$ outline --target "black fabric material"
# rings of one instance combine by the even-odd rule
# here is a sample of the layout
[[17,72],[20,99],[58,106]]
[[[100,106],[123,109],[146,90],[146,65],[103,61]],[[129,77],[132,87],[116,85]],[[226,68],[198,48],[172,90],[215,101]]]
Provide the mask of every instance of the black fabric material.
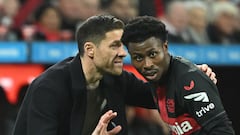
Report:
[[[83,73],[79,54],[75,57],[70,57],[54,65],[49,68],[37,78],[32,83],[29,87],[22,105],[19,112],[15,126],[13,135],[81,135],[82,130],[85,119],[87,96],[86,81]],[[130,105],[149,108],[157,108],[153,100],[150,86],[137,79],[133,74],[124,71],[121,76],[105,75],[100,83],[101,90],[104,92],[104,98],[108,99],[105,107],[102,111],[103,114],[110,109],[117,112],[118,116],[112,120],[117,125],[121,125],[122,129],[119,135],[127,135],[127,123],[125,113],[125,105]]]

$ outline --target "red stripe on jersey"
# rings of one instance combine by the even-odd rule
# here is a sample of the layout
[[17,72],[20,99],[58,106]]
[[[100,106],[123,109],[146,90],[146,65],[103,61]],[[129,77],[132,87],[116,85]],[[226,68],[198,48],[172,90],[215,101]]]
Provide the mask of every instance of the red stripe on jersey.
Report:
[[201,127],[194,118],[189,115],[190,114],[185,113],[175,117],[169,117],[167,107],[166,100],[167,102],[166,93],[166,89],[163,87],[158,87],[157,91],[158,103],[159,106],[162,119],[170,126],[172,131],[172,135],[190,135],[194,132],[200,129],[201,129]]
[[168,115],[166,107],[166,91],[164,87],[158,87],[157,90],[158,106],[159,105],[161,116],[164,121],[168,121]]

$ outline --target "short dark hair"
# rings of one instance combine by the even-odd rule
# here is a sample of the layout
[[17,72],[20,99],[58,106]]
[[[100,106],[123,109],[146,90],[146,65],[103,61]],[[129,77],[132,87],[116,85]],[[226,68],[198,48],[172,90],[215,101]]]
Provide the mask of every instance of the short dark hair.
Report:
[[99,15],[96,15],[89,18],[81,24],[80,25],[77,30],[76,34],[76,38],[78,45],[79,54],[82,56],[84,52],[83,46],[85,42],[92,42],[97,45],[105,38],[107,32],[117,29],[123,29],[124,27],[124,23],[119,19],[111,15],[103,14]]
[[150,16],[139,16],[129,21],[126,25],[124,29],[123,35],[121,40],[127,48],[130,42],[137,43],[139,43],[144,41],[151,37],[155,37],[159,39],[164,42],[168,40],[167,39],[168,32],[164,23],[154,17]]

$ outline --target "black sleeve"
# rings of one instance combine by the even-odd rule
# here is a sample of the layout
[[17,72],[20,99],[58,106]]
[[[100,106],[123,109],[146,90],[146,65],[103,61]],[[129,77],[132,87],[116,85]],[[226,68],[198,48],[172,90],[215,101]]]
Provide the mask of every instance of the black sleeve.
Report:
[[25,99],[24,99],[22,107],[19,113],[18,119],[17,119],[15,127],[14,135],[57,135],[58,129],[58,110],[61,106],[61,101],[58,96],[59,94],[58,89],[54,89],[51,85],[41,84],[37,86],[39,87],[34,87],[30,86],[30,87],[27,94]]
[[133,74],[128,72],[124,72],[123,75],[124,80],[126,88],[126,102],[128,105],[142,107],[152,109],[156,109],[156,105],[152,94],[154,89],[152,88],[150,84],[143,81],[139,79]]
[[217,135],[235,135],[235,132],[232,127],[232,123],[229,119],[226,113],[225,113],[217,120],[211,122],[214,124],[208,124],[208,126],[205,126],[200,132],[200,134]]
[[196,121],[200,124],[202,129],[201,131],[203,131],[209,135],[216,134],[216,135],[221,134],[221,135],[226,134],[234,134],[234,132],[230,121],[228,118],[222,103],[218,90],[216,86],[205,74],[198,70],[193,71],[189,72],[182,76],[179,82],[178,87],[180,89],[181,93],[179,98],[183,100],[182,102],[184,107],[189,114],[196,119]]

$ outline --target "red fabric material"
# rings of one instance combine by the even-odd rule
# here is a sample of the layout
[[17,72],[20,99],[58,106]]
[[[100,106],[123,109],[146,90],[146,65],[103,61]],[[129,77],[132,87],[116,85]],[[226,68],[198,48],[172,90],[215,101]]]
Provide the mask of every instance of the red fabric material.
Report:
[[17,29],[20,27],[21,27],[22,23],[23,25],[25,21],[28,17],[43,1],[44,0],[29,0],[25,2],[24,5],[23,4],[20,10],[16,16],[15,15],[14,21],[14,25],[13,27]]
[[156,12],[156,17],[162,17],[164,15],[164,11],[163,2],[162,0],[154,0]]

